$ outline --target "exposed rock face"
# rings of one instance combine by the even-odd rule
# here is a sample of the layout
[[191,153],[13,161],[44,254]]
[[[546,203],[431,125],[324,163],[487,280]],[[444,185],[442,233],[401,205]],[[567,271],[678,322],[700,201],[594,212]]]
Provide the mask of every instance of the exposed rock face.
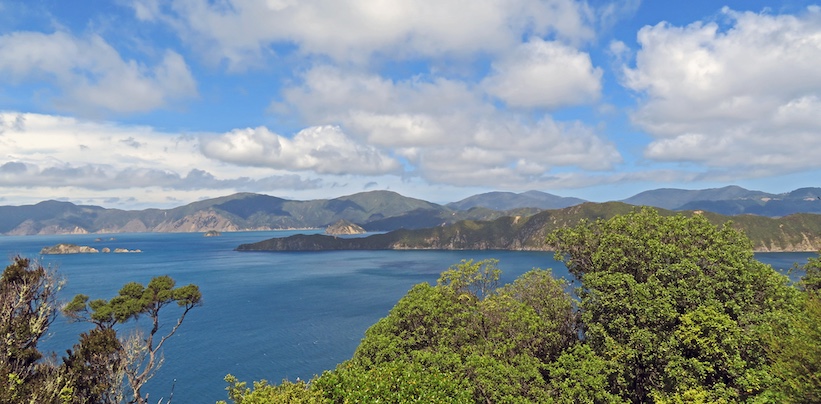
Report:
[[360,226],[343,219],[336,222],[326,228],[325,233],[329,235],[349,235],[366,233],[366,230]]
[[100,251],[95,248],[87,246],[81,246],[70,244],[61,243],[50,247],[44,247],[40,252],[41,255],[58,254],[67,254],[90,253],[97,253]]
[[221,236],[221,233],[218,231],[214,230],[210,230],[206,232],[205,232],[203,236],[206,237],[214,237]]

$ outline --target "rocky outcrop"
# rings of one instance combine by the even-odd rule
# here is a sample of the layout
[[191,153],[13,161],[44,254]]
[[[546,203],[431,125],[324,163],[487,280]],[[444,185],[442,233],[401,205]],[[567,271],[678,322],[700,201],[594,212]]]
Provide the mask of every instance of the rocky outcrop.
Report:
[[202,235],[205,237],[214,237],[221,236],[221,234],[219,231],[213,230],[209,230]]
[[343,219],[332,224],[326,228],[325,233],[329,235],[349,235],[360,234],[367,233],[365,229],[358,225]]
[[143,252],[139,249],[131,250],[123,248],[117,248],[112,251],[115,253],[140,253]]
[[[81,246],[73,244],[63,243],[52,246],[42,248],[39,254],[43,255],[77,254],[92,253],[99,253],[101,250],[88,246]],[[116,248],[113,250],[107,247],[102,248],[103,253],[139,253],[143,252],[139,249],[130,250],[125,248]]]
[[64,254],[94,253],[98,253],[100,251],[95,248],[87,246],[80,246],[72,244],[61,243],[56,245],[48,247],[44,247],[40,252],[41,255]]

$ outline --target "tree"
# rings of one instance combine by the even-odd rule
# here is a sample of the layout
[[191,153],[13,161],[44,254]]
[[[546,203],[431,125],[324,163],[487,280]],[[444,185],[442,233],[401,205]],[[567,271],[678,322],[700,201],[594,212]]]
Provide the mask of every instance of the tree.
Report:
[[0,402],[5,403],[32,401],[43,401],[57,393],[53,387],[52,370],[48,365],[40,362],[43,355],[37,348],[38,343],[56,317],[56,294],[61,285],[54,273],[28,259],[17,256],[13,259],[11,265],[7,266],[0,277],[0,333],[4,342],[0,348]]
[[64,404],[71,403],[117,404],[123,400],[122,387],[126,360],[123,356],[123,348],[114,330],[110,328],[96,328],[81,334],[79,343],[73,346],[73,350],[68,350],[68,356],[64,358],[59,372],[64,382],[64,392],[72,398],[64,400]]
[[814,403],[821,402],[821,256],[812,258],[800,269],[806,271],[799,284],[804,292],[801,311],[789,317],[786,326],[774,325],[769,344],[769,357],[773,360],[772,372],[779,378],[779,382],[774,384],[776,391],[782,394],[781,401],[787,403]]
[[[159,276],[154,278],[145,286],[135,282],[124,285],[120,290],[118,295],[108,301],[100,299],[90,301],[87,295],[76,295],[72,301],[63,308],[63,312],[72,319],[91,322],[97,326],[97,331],[113,330],[115,326],[143,316],[150,318],[151,327],[146,334],[136,332],[124,340],[120,340],[120,345],[116,349],[118,358],[124,361],[122,371],[133,394],[130,403],[145,403],[147,398],[142,396],[141,389],[147,381],[151,378],[162,363],[161,350],[166,340],[175,334],[189,311],[202,304],[202,297],[198,287],[192,284],[175,288],[175,281],[168,276]],[[175,303],[182,310],[176,322],[166,334],[160,334],[160,314],[162,309]],[[110,368],[112,372],[118,369]]]
[[700,215],[662,217],[654,209],[644,208],[630,214],[593,222],[582,222],[578,226],[559,230],[547,239],[556,248],[557,256],[582,283],[578,291],[584,341],[598,357],[616,365],[617,371],[610,381],[611,392],[626,400],[634,402],[661,401],[676,401],[678,397],[701,395],[711,400],[739,401],[762,394],[766,387],[768,363],[765,353],[764,335],[771,321],[796,311],[797,292],[788,286],[788,280],[768,266],[755,260],[749,240],[729,224],[717,228]]
[[[235,404],[288,404],[292,403],[313,404],[318,404],[323,402],[323,398],[318,389],[312,389],[303,381],[292,382],[285,380],[279,385],[270,385],[267,381],[263,380],[253,383],[253,389],[247,387],[246,382],[241,382],[235,377],[229,374],[225,377],[225,381],[230,385],[226,388],[230,400]],[[226,401],[219,401],[218,404],[226,404]]]
[[803,290],[813,293],[821,293],[821,254],[817,257],[811,257],[806,264],[799,268],[804,274],[801,279],[800,285]]
[[[396,305],[387,316],[368,329],[352,360],[323,375],[317,382],[326,391],[344,392],[334,396],[336,400],[361,390],[360,383],[378,378],[411,381],[413,386],[435,388],[436,395],[428,389],[408,391],[407,397],[441,397],[444,392],[469,392],[474,402],[544,401],[548,398],[545,377],[545,364],[556,358],[575,341],[576,328],[572,302],[565,290],[565,283],[552,277],[549,271],[534,270],[522,276],[512,284],[496,289],[500,273],[496,260],[464,261],[443,272],[435,286],[424,283],[415,286]],[[452,403],[465,399],[463,393],[448,396]],[[415,373],[412,369],[427,369],[427,375]],[[449,381],[446,385],[435,382],[439,379]],[[397,368],[408,369],[403,373],[396,373]]]

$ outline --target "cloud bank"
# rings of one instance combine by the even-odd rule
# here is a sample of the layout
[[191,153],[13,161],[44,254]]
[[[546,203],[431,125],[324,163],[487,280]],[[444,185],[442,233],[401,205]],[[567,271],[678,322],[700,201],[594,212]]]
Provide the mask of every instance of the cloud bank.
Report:
[[673,162],[691,162],[719,171],[727,171],[739,176],[768,176],[821,166],[821,160],[806,151],[821,148],[821,68],[821,9],[811,6],[801,15],[781,15],[723,10],[728,26],[724,29],[716,22],[696,22],[687,26],[678,27],[663,23],[643,28],[637,36],[640,44],[635,67],[624,69],[624,84],[641,95],[642,99],[632,116],[633,121],[654,138],[643,152],[648,159]]

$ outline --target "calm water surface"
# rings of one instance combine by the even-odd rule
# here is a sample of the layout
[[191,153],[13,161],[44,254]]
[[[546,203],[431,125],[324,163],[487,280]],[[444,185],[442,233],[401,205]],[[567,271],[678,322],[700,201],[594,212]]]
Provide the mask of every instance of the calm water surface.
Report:
[[[17,254],[39,259],[44,265],[55,267],[67,282],[59,297],[65,302],[78,293],[105,299],[113,297],[124,283],[135,281],[145,284],[154,276],[170,274],[180,285],[191,283],[199,285],[204,297],[204,305],[190,312],[181,328],[165,347],[166,362],[146,389],[153,401],[169,395],[173,384],[175,402],[210,403],[226,398],[223,378],[228,372],[246,381],[263,379],[278,382],[284,378],[308,379],[350,357],[368,327],[380,318],[416,283],[435,282],[440,272],[463,259],[497,258],[503,271],[502,282],[506,283],[532,268],[552,268],[556,277],[571,278],[563,264],[555,261],[550,252],[470,251],[353,251],[306,253],[240,253],[232,250],[239,244],[299,233],[294,231],[224,233],[219,237],[203,237],[201,233],[136,233],[130,234],[0,237],[0,251],[6,259],[4,266]],[[89,329],[87,324],[70,324],[61,318],[52,326],[50,335],[40,348],[61,354],[77,341],[78,334]],[[62,242],[112,248],[142,249],[138,254],[86,254],[39,257],[40,248]],[[795,263],[804,263],[812,253],[757,253],[758,259],[781,270],[789,269]],[[175,319],[170,317],[165,320],[166,330]]]

